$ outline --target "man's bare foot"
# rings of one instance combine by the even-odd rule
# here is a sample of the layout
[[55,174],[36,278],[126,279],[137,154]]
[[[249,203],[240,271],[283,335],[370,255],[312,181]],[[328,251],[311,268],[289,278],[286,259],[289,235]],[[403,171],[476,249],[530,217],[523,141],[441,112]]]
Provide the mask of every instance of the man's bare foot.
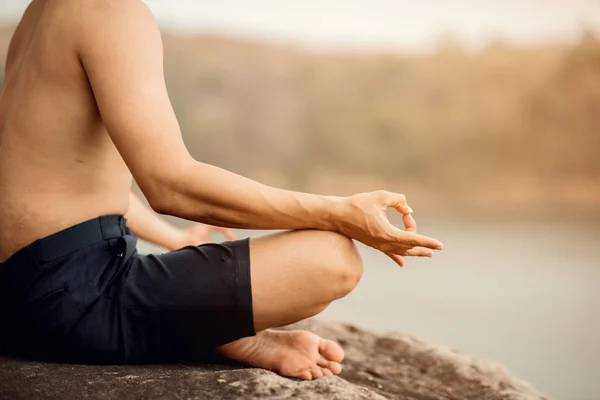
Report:
[[325,340],[310,332],[298,330],[292,331],[283,331],[265,330],[252,337],[244,338],[220,347],[218,351],[223,355],[234,360],[256,367],[271,370],[285,376],[308,380],[340,374],[341,370],[340,363],[344,357],[344,353],[341,347],[333,341]]

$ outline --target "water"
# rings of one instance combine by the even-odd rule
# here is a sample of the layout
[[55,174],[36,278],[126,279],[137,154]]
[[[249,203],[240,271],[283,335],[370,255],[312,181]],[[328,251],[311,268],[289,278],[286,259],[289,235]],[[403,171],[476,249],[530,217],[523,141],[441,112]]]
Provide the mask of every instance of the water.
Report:
[[365,273],[357,289],[347,297],[333,304],[322,314],[323,318],[349,322],[380,333],[399,331],[451,346],[465,352],[501,362],[515,375],[530,382],[541,391],[556,399],[569,400],[600,400],[600,224],[533,223],[501,224],[464,223],[420,224],[421,231],[444,241],[445,250],[432,259],[410,259],[404,269],[397,268],[386,256],[361,245],[360,251],[365,261]]
[[425,232],[444,241],[446,249],[432,260],[411,260],[405,269],[398,269],[381,254],[366,248],[361,249],[366,267],[364,278],[354,293],[326,310],[324,317],[355,323],[380,332],[401,331],[448,345],[466,352],[501,362],[514,374],[530,382],[540,390],[557,399],[574,400],[600,400],[600,261],[600,226],[567,226],[547,223],[522,226],[453,225],[425,227]]

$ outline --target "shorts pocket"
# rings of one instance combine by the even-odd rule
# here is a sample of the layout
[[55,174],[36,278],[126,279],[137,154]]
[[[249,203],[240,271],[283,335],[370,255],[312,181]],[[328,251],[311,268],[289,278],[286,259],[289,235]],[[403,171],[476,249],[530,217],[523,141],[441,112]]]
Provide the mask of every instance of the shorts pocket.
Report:
[[64,293],[69,291],[69,288],[66,286],[64,286],[50,291],[32,300],[29,300],[25,305],[26,308],[31,308],[31,307],[35,308],[35,306],[45,303],[47,301],[51,301],[55,297],[59,296]]
[[63,321],[67,320],[70,312],[70,308],[66,301],[69,290],[68,286],[63,286],[48,292],[24,304],[22,318],[28,333],[36,337],[43,338],[61,331],[60,327],[64,327]]

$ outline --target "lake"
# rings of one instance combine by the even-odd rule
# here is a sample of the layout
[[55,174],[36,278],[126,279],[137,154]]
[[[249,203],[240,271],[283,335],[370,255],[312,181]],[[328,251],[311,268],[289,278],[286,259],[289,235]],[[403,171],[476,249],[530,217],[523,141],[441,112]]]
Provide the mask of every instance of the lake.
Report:
[[[564,400],[598,400],[600,396],[600,223],[568,223],[561,222],[502,223],[420,223],[420,232],[444,241],[445,250],[431,259],[408,259],[407,266],[401,269],[385,256],[369,248],[359,246],[365,262],[364,276],[356,290],[345,298],[331,305],[320,317],[352,323],[377,332],[401,331],[425,339],[448,345],[461,351],[500,362],[515,375],[530,382],[539,390],[553,398]],[[255,236],[258,232],[240,231],[240,236]],[[141,251],[150,249],[146,244],[140,244]]]

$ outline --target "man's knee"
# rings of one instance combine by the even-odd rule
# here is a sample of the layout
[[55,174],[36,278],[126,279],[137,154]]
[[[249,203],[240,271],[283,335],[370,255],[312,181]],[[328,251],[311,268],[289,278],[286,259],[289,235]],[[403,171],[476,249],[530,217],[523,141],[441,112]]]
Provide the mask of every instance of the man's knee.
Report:
[[326,241],[327,245],[327,257],[324,259],[327,278],[331,287],[333,300],[346,296],[349,293],[356,287],[362,275],[363,269],[363,262],[354,242],[345,236],[334,232],[327,232],[328,236]]

